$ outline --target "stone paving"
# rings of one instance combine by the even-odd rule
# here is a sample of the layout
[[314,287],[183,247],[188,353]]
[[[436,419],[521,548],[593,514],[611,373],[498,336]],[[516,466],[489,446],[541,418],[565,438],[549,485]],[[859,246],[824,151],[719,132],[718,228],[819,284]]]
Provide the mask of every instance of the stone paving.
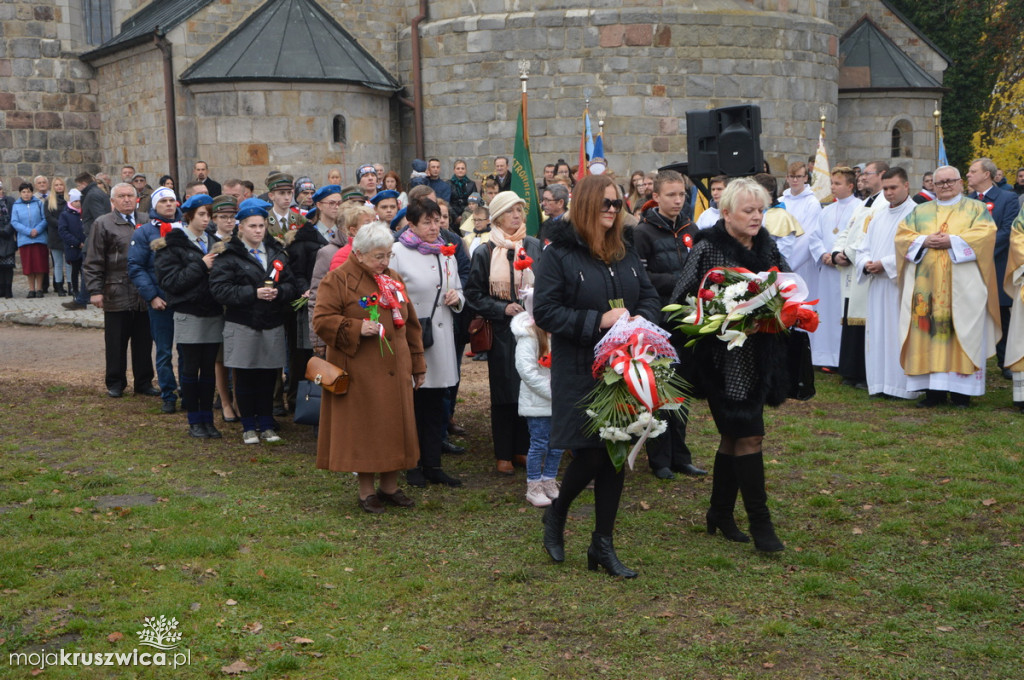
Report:
[[10,299],[0,298],[0,320],[24,325],[47,326],[63,325],[90,328],[103,328],[104,322],[102,310],[90,305],[84,310],[73,311],[62,308],[61,303],[71,301],[71,297],[59,297],[52,289],[44,298],[26,298],[28,292],[27,279],[20,273],[20,267],[14,277],[13,288],[14,297]]

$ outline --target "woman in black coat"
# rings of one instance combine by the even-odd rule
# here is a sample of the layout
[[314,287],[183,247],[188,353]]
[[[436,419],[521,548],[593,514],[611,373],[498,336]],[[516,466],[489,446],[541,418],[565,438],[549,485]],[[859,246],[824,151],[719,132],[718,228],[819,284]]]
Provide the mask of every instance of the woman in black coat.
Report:
[[[789,385],[785,334],[764,332],[751,335],[742,346],[729,349],[726,343],[713,338],[704,339],[694,346],[695,381],[697,389],[705,394],[720,435],[720,442],[714,466],[711,502],[706,516],[707,530],[712,535],[718,528],[728,540],[747,543],[750,539],[737,528],[733,515],[737,492],[742,493],[756,549],[768,552],[782,551],[785,547],[775,534],[767,505],[762,450],[764,405],[778,405],[786,399]],[[777,267],[782,271],[790,270],[769,233],[762,227],[763,212],[771,203],[769,195],[759,184],[749,179],[732,180],[718,201],[722,217],[714,227],[701,232],[684,266],[673,297],[680,303],[689,295],[696,297],[706,272],[715,267],[741,267],[756,273]]]
[[175,334],[180,362],[179,369],[182,407],[187,413],[190,436],[197,438],[221,438],[221,434],[213,424],[213,401],[216,383],[215,364],[223,338],[223,307],[214,299],[209,286],[209,273],[217,256],[224,248],[206,229],[211,219],[212,198],[205,194],[196,194],[182,205],[184,227],[172,229],[164,238],[153,239],[150,246],[154,253],[154,271],[157,283],[164,292],[168,308],[173,311]]
[[54,177],[50,184],[50,192],[45,202],[44,210],[47,226],[47,244],[50,251],[51,261],[53,265],[52,274],[55,292],[61,297],[65,297],[68,293],[65,284],[65,257],[64,242],[59,233],[59,218],[66,208],[67,204],[67,195],[65,181],[60,177]]
[[536,265],[541,253],[541,245],[535,238],[526,236],[524,201],[512,191],[499,193],[491,202],[492,228],[491,238],[486,247],[478,247],[472,258],[469,279],[463,290],[470,307],[474,313],[490,321],[492,328],[492,348],[487,352],[491,408],[491,426],[497,471],[502,474],[513,475],[513,460],[524,468],[529,445],[529,434],[525,418],[518,415],[519,375],[515,367],[515,340],[511,330],[511,319],[523,310],[519,295],[525,273],[515,269],[514,264],[519,249],[523,248]]
[[[580,403],[597,383],[591,374],[595,345],[622,314],[638,315],[656,323],[660,317],[660,299],[634,249],[623,241],[622,203],[612,180],[605,175],[588,176],[575,187],[570,219],[560,221],[546,234],[551,241],[537,267],[533,317],[538,326],[552,334],[552,429],[550,437],[551,448],[571,449],[574,456],[565,473],[559,496],[544,514],[544,547],[555,562],[564,561],[564,527],[570,504],[592,479],[595,483],[595,529],[588,552],[588,566],[592,571],[601,565],[612,575],[632,578],[638,574],[621,563],[614,552],[612,535],[624,481],[624,471],[616,471],[602,439],[585,434],[588,419]],[[623,305],[612,308],[613,300]]]
[[268,202],[253,198],[239,204],[237,237],[231,239],[215,261],[209,277],[210,290],[217,301],[225,306],[224,347],[224,366],[235,369],[235,393],[243,427],[243,443],[278,442],[277,424],[272,415],[275,383],[286,358],[284,324],[289,303],[299,295],[283,249],[275,239],[265,239]]

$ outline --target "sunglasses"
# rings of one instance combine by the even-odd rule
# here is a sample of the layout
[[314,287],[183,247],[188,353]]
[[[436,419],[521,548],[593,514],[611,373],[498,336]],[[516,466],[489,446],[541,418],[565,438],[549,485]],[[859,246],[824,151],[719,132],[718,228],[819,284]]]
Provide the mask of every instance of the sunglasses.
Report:
[[615,211],[619,211],[623,206],[623,201],[620,199],[616,199],[612,200],[605,198],[602,204],[602,211],[607,211],[611,209]]

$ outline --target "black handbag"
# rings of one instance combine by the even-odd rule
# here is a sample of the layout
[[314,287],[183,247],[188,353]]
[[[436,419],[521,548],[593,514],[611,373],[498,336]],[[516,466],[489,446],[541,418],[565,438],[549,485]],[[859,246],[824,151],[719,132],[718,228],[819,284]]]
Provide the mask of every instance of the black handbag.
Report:
[[424,350],[432,346],[434,342],[433,333],[432,318],[433,310],[436,309],[438,301],[440,297],[443,281],[443,275],[441,271],[440,257],[436,255],[438,263],[439,281],[434,303],[431,308],[432,314],[427,317],[421,317],[419,320],[421,328],[422,345]]
[[298,383],[297,395],[295,406],[294,423],[298,424],[315,426],[319,425],[322,392],[320,386],[309,380],[303,380]]
[[787,343],[788,363],[790,382],[789,398],[804,401],[809,400],[815,396],[814,373],[809,337],[807,333],[794,330],[788,333]]

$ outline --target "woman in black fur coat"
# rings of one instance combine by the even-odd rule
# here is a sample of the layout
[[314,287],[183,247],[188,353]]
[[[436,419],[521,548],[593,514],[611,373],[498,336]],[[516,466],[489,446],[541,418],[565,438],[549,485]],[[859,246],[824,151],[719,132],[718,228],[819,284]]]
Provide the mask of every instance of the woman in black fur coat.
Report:
[[[720,435],[720,442],[714,465],[712,495],[706,518],[708,533],[713,534],[718,528],[728,540],[743,542],[751,540],[737,527],[733,514],[738,491],[742,493],[756,549],[768,552],[782,551],[785,547],[775,534],[767,504],[762,451],[764,405],[777,406],[786,399],[789,385],[785,334],[755,333],[741,346],[729,349],[726,342],[706,338],[694,347],[694,384],[706,397]],[[715,226],[700,233],[683,269],[673,297],[679,303],[692,294],[695,298],[706,272],[715,267],[741,267],[756,273],[777,267],[783,272],[790,269],[768,232],[762,228],[763,212],[771,204],[767,192],[753,180],[744,178],[731,180],[719,202],[722,217]]]

